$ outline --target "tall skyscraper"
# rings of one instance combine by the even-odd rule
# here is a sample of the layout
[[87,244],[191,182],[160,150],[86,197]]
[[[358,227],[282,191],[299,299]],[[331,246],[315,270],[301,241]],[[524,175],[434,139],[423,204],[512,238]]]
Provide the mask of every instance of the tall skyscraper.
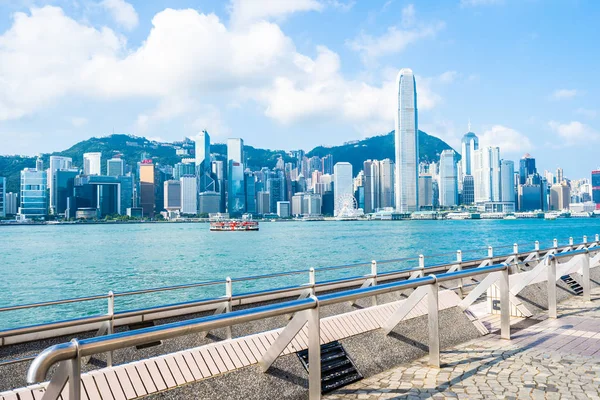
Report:
[[71,169],[72,165],[72,158],[68,157],[56,156],[50,156],[49,165],[47,172],[47,186],[49,190],[49,208],[50,214],[56,214],[57,192],[54,183],[56,175],[56,171],[63,170],[67,170]]
[[389,208],[394,207],[394,168],[395,166],[393,161],[389,159],[385,159],[380,162],[379,170],[380,176],[380,195],[379,208]]
[[457,171],[454,154],[454,150],[443,150],[440,156],[439,171],[439,192],[440,206],[447,207],[457,206],[458,200]]
[[17,214],[18,208],[17,203],[18,205],[18,197],[17,193],[8,192],[7,194],[6,192],[6,200],[5,207],[6,215],[13,215]]
[[596,205],[596,210],[600,209],[600,168],[599,170],[595,170],[591,172],[591,176],[592,196],[592,200]]
[[206,130],[200,132],[195,139],[195,163],[200,173],[203,173],[211,170],[210,143],[210,136]]
[[22,219],[39,219],[44,218],[47,214],[47,172],[42,170],[26,168],[21,171],[21,181],[20,186],[21,190],[20,197],[20,205],[18,213]]
[[532,175],[536,174],[537,172],[535,164],[535,160],[528,152],[520,159],[519,170],[519,182],[521,185],[526,184],[527,178]]
[[461,141],[461,146],[462,156],[461,161],[462,167],[462,171],[464,175],[472,175],[473,173],[472,169],[473,155],[474,151],[479,149],[479,142],[478,138],[474,133],[470,131],[470,123],[469,126],[469,131],[463,137]]
[[501,160],[501,202],[516,202],[516,195],[514,181],[514,162],[509,160]]
[[245,160],[244,159],[244,144],[243,139],[237,138],[229,138],[227,141],[227,158],[228,162],[233,161],[237,163],[244,164]]
[[154,217],[155,203],[155,167],[152,160],[144,160],[139,165],[140,195],[140,204],[144,217]]
[[570,188],[565,184],[555,184],[550,187],[549,204],[549,209],[558,211],[568,209],[570,201]]
[[[354,196],[354,187],[352,165],[347,162],[339,162],[334,165],[334,199],[335,205],[337,208],[338,200],[345,196]],[[334,209],[334,216],[337,216],[338,208]]]
[[245,184],[243,164],[233,160],[229,160],[228,167],[229,174],[228,179],[228,212],[231,214],[239,214],[244,213],[246,209],[245,200]]
[[329,154],[322,158],[322,173],[325,174],[333,174],[333,155]]
[[108,160],[107,161],[107,175],[115,177],[124,175],[124,168],[125,164],[123,159],[114,157]]
[[395,184],[396,209],[402,213],[410,213],[418,209],[418,129],[418,117],[416,84],[412,70],[405,68],[399,72],[396,83],[397,93],[397,105],[395,119],[395,149],[396,165]]
[[6,178],[4,177],[0,177],[0,217],[4,218],[7,214],[6,208],[7,204],[6,197]]
[[474,197],[475,203],[483,203],[493,201],[500,201],[500,159],[498,147],[486,147],[474,151],[473,156],[472,170],[474,178],[474,187],[475,193]]
[[364,178],[364,209],[365,213],[371,213],[375,211],[379,208],[379,196],[380,184],[379,161],[366,160],[363,164]]
[[181,190],[181,213],[184,214],[193,215],[197,214],[198,210],[198,199],[197,184],[197,180],[195,175],[191,174],[192,175],[184,175],[179,178]]
[[181,209],[182,199],[181,184],[179,180],[168,180],[164,182],[164,208],[168,211],[176,211]]
[[84,170],[84,175],[101,175],[101,160],[102,152],[92,152],[83,154]]
[[428,174],[421,174],[419,177],[419,208],[422,209],[433,208],[433,187],[432,176]]

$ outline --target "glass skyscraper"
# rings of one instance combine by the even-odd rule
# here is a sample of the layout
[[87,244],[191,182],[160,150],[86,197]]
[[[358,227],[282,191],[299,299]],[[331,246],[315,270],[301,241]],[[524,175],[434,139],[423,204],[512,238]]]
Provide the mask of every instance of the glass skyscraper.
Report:
[[47,214],[47,175],[46,171],[27,168],[21,171],[21,201],[19,209],[19,214],[22,218],[31,219],[44,218]]
[[463,137],[461,141],[461,146],[462,156],[461,160],[462,168],[462,173],[465,175],[472,175],[473,173],[472,165],[473,161],[473,155],[474,151],[479,149],[479,141],[477,136],[472,132],[467,132]]
[[395,118],[395,148],[396,166],[395,183],[396,208],[398,212],[409,213],[418,210],[418,117],[416,83],[411,69],[405,68],[399,72],[396,83],[397,91],[397,106]]

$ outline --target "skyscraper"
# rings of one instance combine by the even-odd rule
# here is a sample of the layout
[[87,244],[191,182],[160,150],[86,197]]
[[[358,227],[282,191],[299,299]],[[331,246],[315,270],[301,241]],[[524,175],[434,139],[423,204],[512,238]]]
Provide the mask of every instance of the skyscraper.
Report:
[[195,140],[195,162],[198,169],[199,167],[199,172],[203,173],[211,170],[210,143],[210,136],[206,130],[204,130],[198,134]]
[[192,174],[193,175],[184,175],[179,178],[181,189],[181,214],[195,215],[198,211],[198,202],[197,183],[196,176]]
[[245,200],[245,184],[243,164],[233,160],[229,160],[228,165],[228,169],[229,173],[228,178],[228,212],[231,214],[239,214],[244,213],[246,209]]
[[463,137],[461,141],[461,146],[462,156],[461,161],[462,167],[462,171],[464,175],[473,175],[472,167],[473,159],[473,155],[474,151],[479,149],[479,142],[478,138],[474,133],[470,131],[470,123],[469,125],[469,131]]
[[116,158],[114,157],[108,160],[107,161],[107,175],[110,176],[116,177],[125,175],[124,174],[124,160],[120,158]]
[[227,158],[228,162],[231,161],[242,164],[244,163],[244,144],[243,139],[237,138],[229,138],[227,141]]
[[416,84],[412,70],[405,68],[399,72],[396,83],[397,93],[397,106],[395,118],[395,149],[396,165],[395,186],[396,208],[399,212],[406,213],[418,210],[418,117]]
[[449,207],[456,206],[458,202],[457,170],[454,158],[454,150],[443,150],[440,156],[439,171],[439,192],[440,206]]
[[379,208],[379,162],[376,160],[367,160],[363,162],[364,180],[364,209],[365,213],[371,213],[375,211]]
[[473,157],[472,170],[474,178],[474,197],[475,203],[483,203],[493,201],[500,201],[500,168],[499,147],[487,147],[473,151]]
[[591,172],[591,176],[592,196],[592,201],[597,204],[596,205],[596,209],[600,209],[600,168],[599,170],[595,170]]
[[528,152],[520,159],[519,170],[519,183],[522,185],[526,183],[528,177],[537,173],[535,164],[535,160]]
[[516,195],[514,181],[514,162],[509,160],[501,160],[501,202],[511,202],[515,203],[516,199]]
[[84,153],[83,155],[84,171],[84,175],[101,175],[101,158],[102,152],[92,152],[90,153]]
[[389,208],[394,206],[394,162],[389,159],[385,159],[380,162],[379,172],[380,174],[380,195],[379,208]]
[[339,162],[334,165],[334,203],[336,208],[334,210],[334,216],[337,216],[338,209],[337,208],[338,204],[338,200],[343,198],[345,196],[354,196],[353,180],[353,176],[352,165],[347,162]]
[[4,177],[0,177],[0,217],[4,218],[7,214],[6,207],[7,203],[6,198],[6,178]]
[[20,206],[18,212],[22,219],[31,219],[44,218],[47,214],[47,172],[42,170],[26,168],[21,171],[21,183]]
[[47,171],[47,186],[49,190],[49,207],[51,215],[56,213],[57,193],[54,183],[56,176],[56,172],[60,170],[67,170],[71,169],[72,165],[72,158],[68,157],[54,156],[50,156],[49,164],[49,168]]
[[152,160],[144,160],[139,165],[140,193],[140,205],[143,211],[143,215],[150,218],[154,217],[155,199],[155,169]]
[[164,208],[168,211],[176,211],[181,209],[182,199],[181,184],[179,180],[168,180],[164,182]]

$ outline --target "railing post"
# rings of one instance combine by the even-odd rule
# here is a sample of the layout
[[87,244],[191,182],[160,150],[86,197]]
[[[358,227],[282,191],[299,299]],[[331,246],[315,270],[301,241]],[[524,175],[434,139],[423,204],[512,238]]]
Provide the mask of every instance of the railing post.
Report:
[[569,246],[573,246],[574,243],[573,238],[574,237],[569,237]]
[[535,241],[534,246],[534,248],[536,256],[536,259],[539,263],[540,249],[540,245],[539,241]]
[[548,295],[548,306],[549,318],[557,318],[557,308],[556,285],[556,257],[551,255],[547,259],[548,265],[547,265]]
[[69,374],[68,385],[69,399],[80,400],[81,398],[81,363],[79,351],[79,343],[77,339],[72,339],[71,342],[75,344],[77,352],[76,357],[68,361],[69,365]]
[[428,308],[428,317],[429,339],[428,345],[429,347],[429,363],[431,367],[440,368],[440,350],[439,327],[438,298],[438,282],[428,285],[428,292],[427,296]]
[[[377,275],[378,273],[377,268],[377,264],[376,260],[372,260],[371,265],[371,277],[372,275],[371,281],[371,285],[376,287],[377,283]],[[377,296],[373,296],[372,299],[372,305],[375,306],[377,305]]]
[[514,243],[513,246],[513,254],[516,255],[519,253],[519,247],[517,243]]
[[596,243],[600,241],[600,235],[598,234],[596,234],[595,237],[595,241]]
[[420,254],[419,257],[419,268],[421,269],[420,273],[420,277],[423,277],[424,275],[425,262],[424,261],[424,255]]
[[315,270],[312,266],[309,270],[309,283],[312,296],[313,295],[315,295],[316,291],[316,286],[315,288],[316,282]]
[[488,246],[488,258],[489,260],[488,265],[493,265],[493,259],[494,255],[493,248],[492,246]]
[[509,287],[509,267],[507,264],[507,268],[502,272],[499,283],[500,297],[501,326],[501,339],[510,340],[510,310]]
[[558,241],[555,237],[555,239],[553,239],[553,248],[556,249],[558,248]]
[[540,249],[539,241],[535,241],[534,245],[534,249],[537,251],[541,250]]
[[[225,309],[225,313],[230,313],[232,310],[232,281],[230,277],[226,277],[226,295],[227,301]],[[226,329],[227,333],[227,339],[231,339],[232,337],[232,329],[230,324]]]
[[585,252],[583,258],[582,272],[583,284],[583,299],[587,302],[591,301],[591,296],[590,273],[590,257],[589,250],[585,248]]
[[321,362],[320,339],[320,323],[318,299],[313,296],[312,297],[316,304],[315,308],[308,310],[308,346],[309,378],[309,400],[319,400],[321,397]]
[[585,234],[583,237],[583,244],[587,244],[588,242],[587,236]]
[[[108,314],[110,317],[109,322],[108,320],[107,334],[110,335],[114,333],[114,294],[111,290],[108,293]],[[109,351],[106,356],[107,362],[107,367],[112,367],[113,363],[113,352]]]

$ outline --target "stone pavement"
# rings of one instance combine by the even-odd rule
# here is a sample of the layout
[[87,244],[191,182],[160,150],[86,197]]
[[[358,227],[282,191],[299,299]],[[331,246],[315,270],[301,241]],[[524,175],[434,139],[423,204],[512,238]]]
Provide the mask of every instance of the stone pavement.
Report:
[[491,334],[441,352],[442,367],[438,369],[428,367],[426,357],[363,380],[328,395],[325,399],[402,399],[451,398],[474,399],[490,398],[507,399],[600,399],[600,287],[592,290],[592,302],[586,304],[578,296],[559,304],[559,319],[548,319],[542,315],[525,320],[520,326],[512,326],[512,337],[510,341],[500,339],[498,334]]

